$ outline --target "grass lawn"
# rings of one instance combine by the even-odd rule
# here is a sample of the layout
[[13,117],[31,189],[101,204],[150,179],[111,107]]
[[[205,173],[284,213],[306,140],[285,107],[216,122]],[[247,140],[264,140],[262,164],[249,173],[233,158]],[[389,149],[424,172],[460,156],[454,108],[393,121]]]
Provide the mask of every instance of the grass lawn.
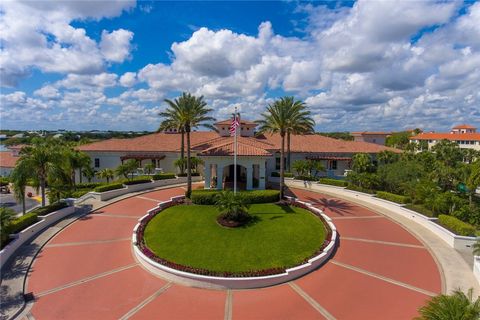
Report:
[[326,231],[321,220],[308,211],[300,208],[280,206],[275,204],[253,204],[248,212],[256,217],[256,222],[250,226],[231,229],[222,227],[216,223],[216,218],[219,213],[215,206],[203,205],[179,205],[164,210],[150,221],[145,229],[144,236],[146,245],[160,257],[179,264],[216,271],[242,272],[274,268],[292,267],[299,264],[318,250],[324,242]]

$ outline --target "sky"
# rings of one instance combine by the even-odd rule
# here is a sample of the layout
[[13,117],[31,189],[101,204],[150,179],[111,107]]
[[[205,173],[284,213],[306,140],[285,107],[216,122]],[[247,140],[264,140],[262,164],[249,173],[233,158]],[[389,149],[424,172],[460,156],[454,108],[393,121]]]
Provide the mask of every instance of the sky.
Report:
[[305,102],[312,114],[318,131],[394,131],[415,128],[448,132],[453,125],[464,123],[480,126],[480,2],[442,1],[315,1],[309,2],[287,1],[190,2],[144,1],[6,1],[0,3],[0,128],[28,130],[156,130],[162,119],[157,115],[167,107],[163,99],[172,99],[185,92],[204,97],[217,120],[227,119],[237,106],[243,119],[256,120],[275,99],[289,95]]

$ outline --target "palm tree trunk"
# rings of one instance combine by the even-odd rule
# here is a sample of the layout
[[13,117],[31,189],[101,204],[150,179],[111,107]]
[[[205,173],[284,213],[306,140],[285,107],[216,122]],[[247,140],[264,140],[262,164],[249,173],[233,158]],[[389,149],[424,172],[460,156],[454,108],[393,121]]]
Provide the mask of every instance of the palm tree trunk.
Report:
[[25,188],[23,189],[22,200],[22,210],[24,216],[26,213],[26,208],[25,193]]
[[187,188],[186,197],[189,198],[190,198],[192,190],[192,186],[191,167],[191,158],[190,139],[190,131],[188,127],[186,131],[187,141]]
[[186,173],[185,172],[185,166],[183,160],[184,162],[185,156],[185,132],[182,128],[181,133],[181,160],[182,160],[180,169],[182,174]]
[[287,132],[287,171],[290,172],[291,172],[291,150],[290,148],[291,144],[291,136],[290,132]]
[[41,177],[40,179],[41,195],[42,207],[46,206],[45,205],[45,194],[46,182],[45,177]]
[[284,189],[283,191],[284,185],[284,175],[285,165],[284,167],[285,161],[284,159],[285,155],[285,133],[282,133],[281,136],[282,141],[281,144],[280,163],[280,200],[283,199]]
[[80,168],[79,171],[79,183],[82,183],[82,168]]

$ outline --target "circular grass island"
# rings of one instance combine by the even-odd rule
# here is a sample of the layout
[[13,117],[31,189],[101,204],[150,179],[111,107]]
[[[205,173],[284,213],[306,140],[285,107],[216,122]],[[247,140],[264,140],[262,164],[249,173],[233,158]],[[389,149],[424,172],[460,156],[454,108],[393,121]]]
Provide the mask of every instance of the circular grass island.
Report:
[[238,228],[227,228],[218,224],[217,218],[220,213],[216,207],[211,205],[176,205],[165,209],[148,221],[143,231],[143,243],[148,250],[156,256],[154,260],[177,270],[204,275],[228,277],[262,276],[282,273],[288,268],[300,265],[320,252],[324,248],[327,231],[323,221],[310,211],[298,207],[271,203],[264,204],[252,204],[248,210],[252,218],[249,224]]

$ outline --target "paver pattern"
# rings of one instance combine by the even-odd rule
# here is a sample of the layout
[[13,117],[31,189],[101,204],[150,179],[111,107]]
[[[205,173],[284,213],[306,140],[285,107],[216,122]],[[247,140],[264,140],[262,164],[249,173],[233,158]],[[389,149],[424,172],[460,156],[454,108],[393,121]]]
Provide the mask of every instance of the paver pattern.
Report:
[[408,319],[417,316],[417,309],[431,296],[441,292],[442,286],[440,273],[433,257],[423,243],[394,221],[358,205],[305,190],[292,189],[290,192],[322,209],[335,221],[340,237],[339,247],[332,259],[319,269],[292,282],[268,288],[245,290],[206,290],[179,285],[157,277],[142,268],[133,257],[130,240],[132,230],[138,219],[159,202],[184,193],[184,189],[179,187],[150,192],[111,204],[75,222],[56,235],[42,250],[34,261],[27,280],[26,292],[34,292],[36,299],[30,312],[35,319],[266,319]]

